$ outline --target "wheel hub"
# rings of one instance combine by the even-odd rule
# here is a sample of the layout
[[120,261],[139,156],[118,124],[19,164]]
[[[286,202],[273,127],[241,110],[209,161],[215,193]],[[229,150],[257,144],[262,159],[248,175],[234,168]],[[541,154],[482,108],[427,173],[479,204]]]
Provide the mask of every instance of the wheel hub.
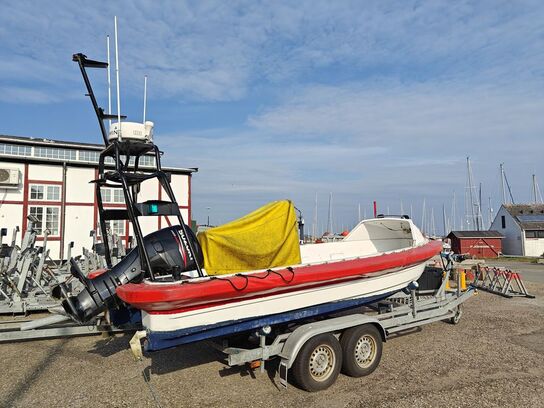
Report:
[[376,353],[376,343],[372,336],[365,335],[360,338],[357,342],[355,349],[355,359],[358,365],[362,367],[368,367],[373,361],[375,357]]
[[310,357],[309,366],[312,377],[317,380],[322,381],[328,378],[332,373],[335,361],[334,351],[329,347],[325,345],[321,345],[314,350]]

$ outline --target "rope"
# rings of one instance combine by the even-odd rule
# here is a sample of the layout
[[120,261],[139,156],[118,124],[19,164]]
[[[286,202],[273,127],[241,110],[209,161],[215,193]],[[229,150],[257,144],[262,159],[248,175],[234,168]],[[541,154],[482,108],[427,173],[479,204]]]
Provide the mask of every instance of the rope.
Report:
[[[287,279],[284,275],[277,271],[271,269],[267,269],[264,276],[251,275],[247,275],[240,273],[233,275],[236,277],[244,278],[245,280],[243,287],[237,287],[234,283],[232,278],[222,278],[213,276],[208,278],[211,280],[216,280],[225,281],[229,283],[236,291],[241,291],[245,290],[248,286],[250,278],[254,279],[263,280],[267,278],[271,274],[276,274],[287,284],[291,283],[294,279],[295,275],[295,271],[291,266],[286,268],[291,274],[291,278]],[[203,284],[208,281],[201,281],[195,282],[187,281],[183,281],[182,284]]]
[[[162,406],[157,395],[156,394],[150,381],[150,378],[146,375],[145,368],[145,366],[142,370],[142,375],[146,384],[147,384],[148,388],[153,399],[155,403],[155,404],[158,408],[162,408]],[[140,362],[143,366],[143,362],[141,359]]]

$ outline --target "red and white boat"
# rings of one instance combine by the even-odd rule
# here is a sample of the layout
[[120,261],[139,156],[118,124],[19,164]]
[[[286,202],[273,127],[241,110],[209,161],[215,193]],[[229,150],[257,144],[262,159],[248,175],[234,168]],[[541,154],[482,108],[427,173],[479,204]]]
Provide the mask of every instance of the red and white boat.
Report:
[[420,277],[427,261],[441,251],[441,242],[427,240],[411,220],[404,218],[378,218],[361,221],[342,241],[317,244],[305,244],[300,246],[302,263],[283,267],[217,276],[196,277],[178,281],[144,280],[140,283],[128,283],[117,287],[117,296],[126,303],[142,312],[142,322],[147,331],[148,349],[155,350],[199,340],[297,320],[375,302],[403,289]]

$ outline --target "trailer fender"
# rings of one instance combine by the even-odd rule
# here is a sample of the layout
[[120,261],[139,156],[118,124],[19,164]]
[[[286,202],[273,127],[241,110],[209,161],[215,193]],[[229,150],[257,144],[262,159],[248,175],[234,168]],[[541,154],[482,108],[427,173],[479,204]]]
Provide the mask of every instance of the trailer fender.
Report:
[[281,359],[281,363],[286,369],[290,369],[299,352],[302,347],[310,338],[323,333],[336,332],[352,327],[359,326],[365,324],[372,324],[376,326],[380,333],[384,342],[386,339],[386,332],[379,320],[373,317],[362,314],[353,314],[351,315],[343,316],[303,325],[294,330],[287,339],[279,355]]

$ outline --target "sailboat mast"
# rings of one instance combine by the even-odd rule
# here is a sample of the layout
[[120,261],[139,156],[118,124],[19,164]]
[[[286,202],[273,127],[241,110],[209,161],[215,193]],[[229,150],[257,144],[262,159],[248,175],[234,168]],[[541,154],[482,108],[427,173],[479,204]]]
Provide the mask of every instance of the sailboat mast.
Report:
[[500,172],[501,182],[502,200],[502,204],[506,204],[506,194],[505,185],[504,164],[502,163],[500,163]]
[[443,204],[443,220],[444,236],[448,235],[447,234],[448,227],[447,224],[446,213],[445,204]]
[[359,202],[358,207],[358,224],[361,220],[361,205]]
[[314,223],[313,232],[314,240],[317,236],[318,232],[318,200],[317,193],[316,191],[315,200],[314,219]]
[[328,222],[327,224],[328,232],[332,234],[332,227],[333,229],[332,222],[332,192],[330,192],[329,199],[329,203]]
[[537,200],[536,177],[534,173],[532,176],[532,189],[533,203],[535,203],[535,205],[538,201]]
[[470,160],[470,157],[467,157],[467,182],[468,186],[467,187],[469,191],[468,197],[469,199],[470,213],[472,221],[472,227],[479,229],[478,221],[478,217],[475,211],[474,193],[474,189],[472,172]]

